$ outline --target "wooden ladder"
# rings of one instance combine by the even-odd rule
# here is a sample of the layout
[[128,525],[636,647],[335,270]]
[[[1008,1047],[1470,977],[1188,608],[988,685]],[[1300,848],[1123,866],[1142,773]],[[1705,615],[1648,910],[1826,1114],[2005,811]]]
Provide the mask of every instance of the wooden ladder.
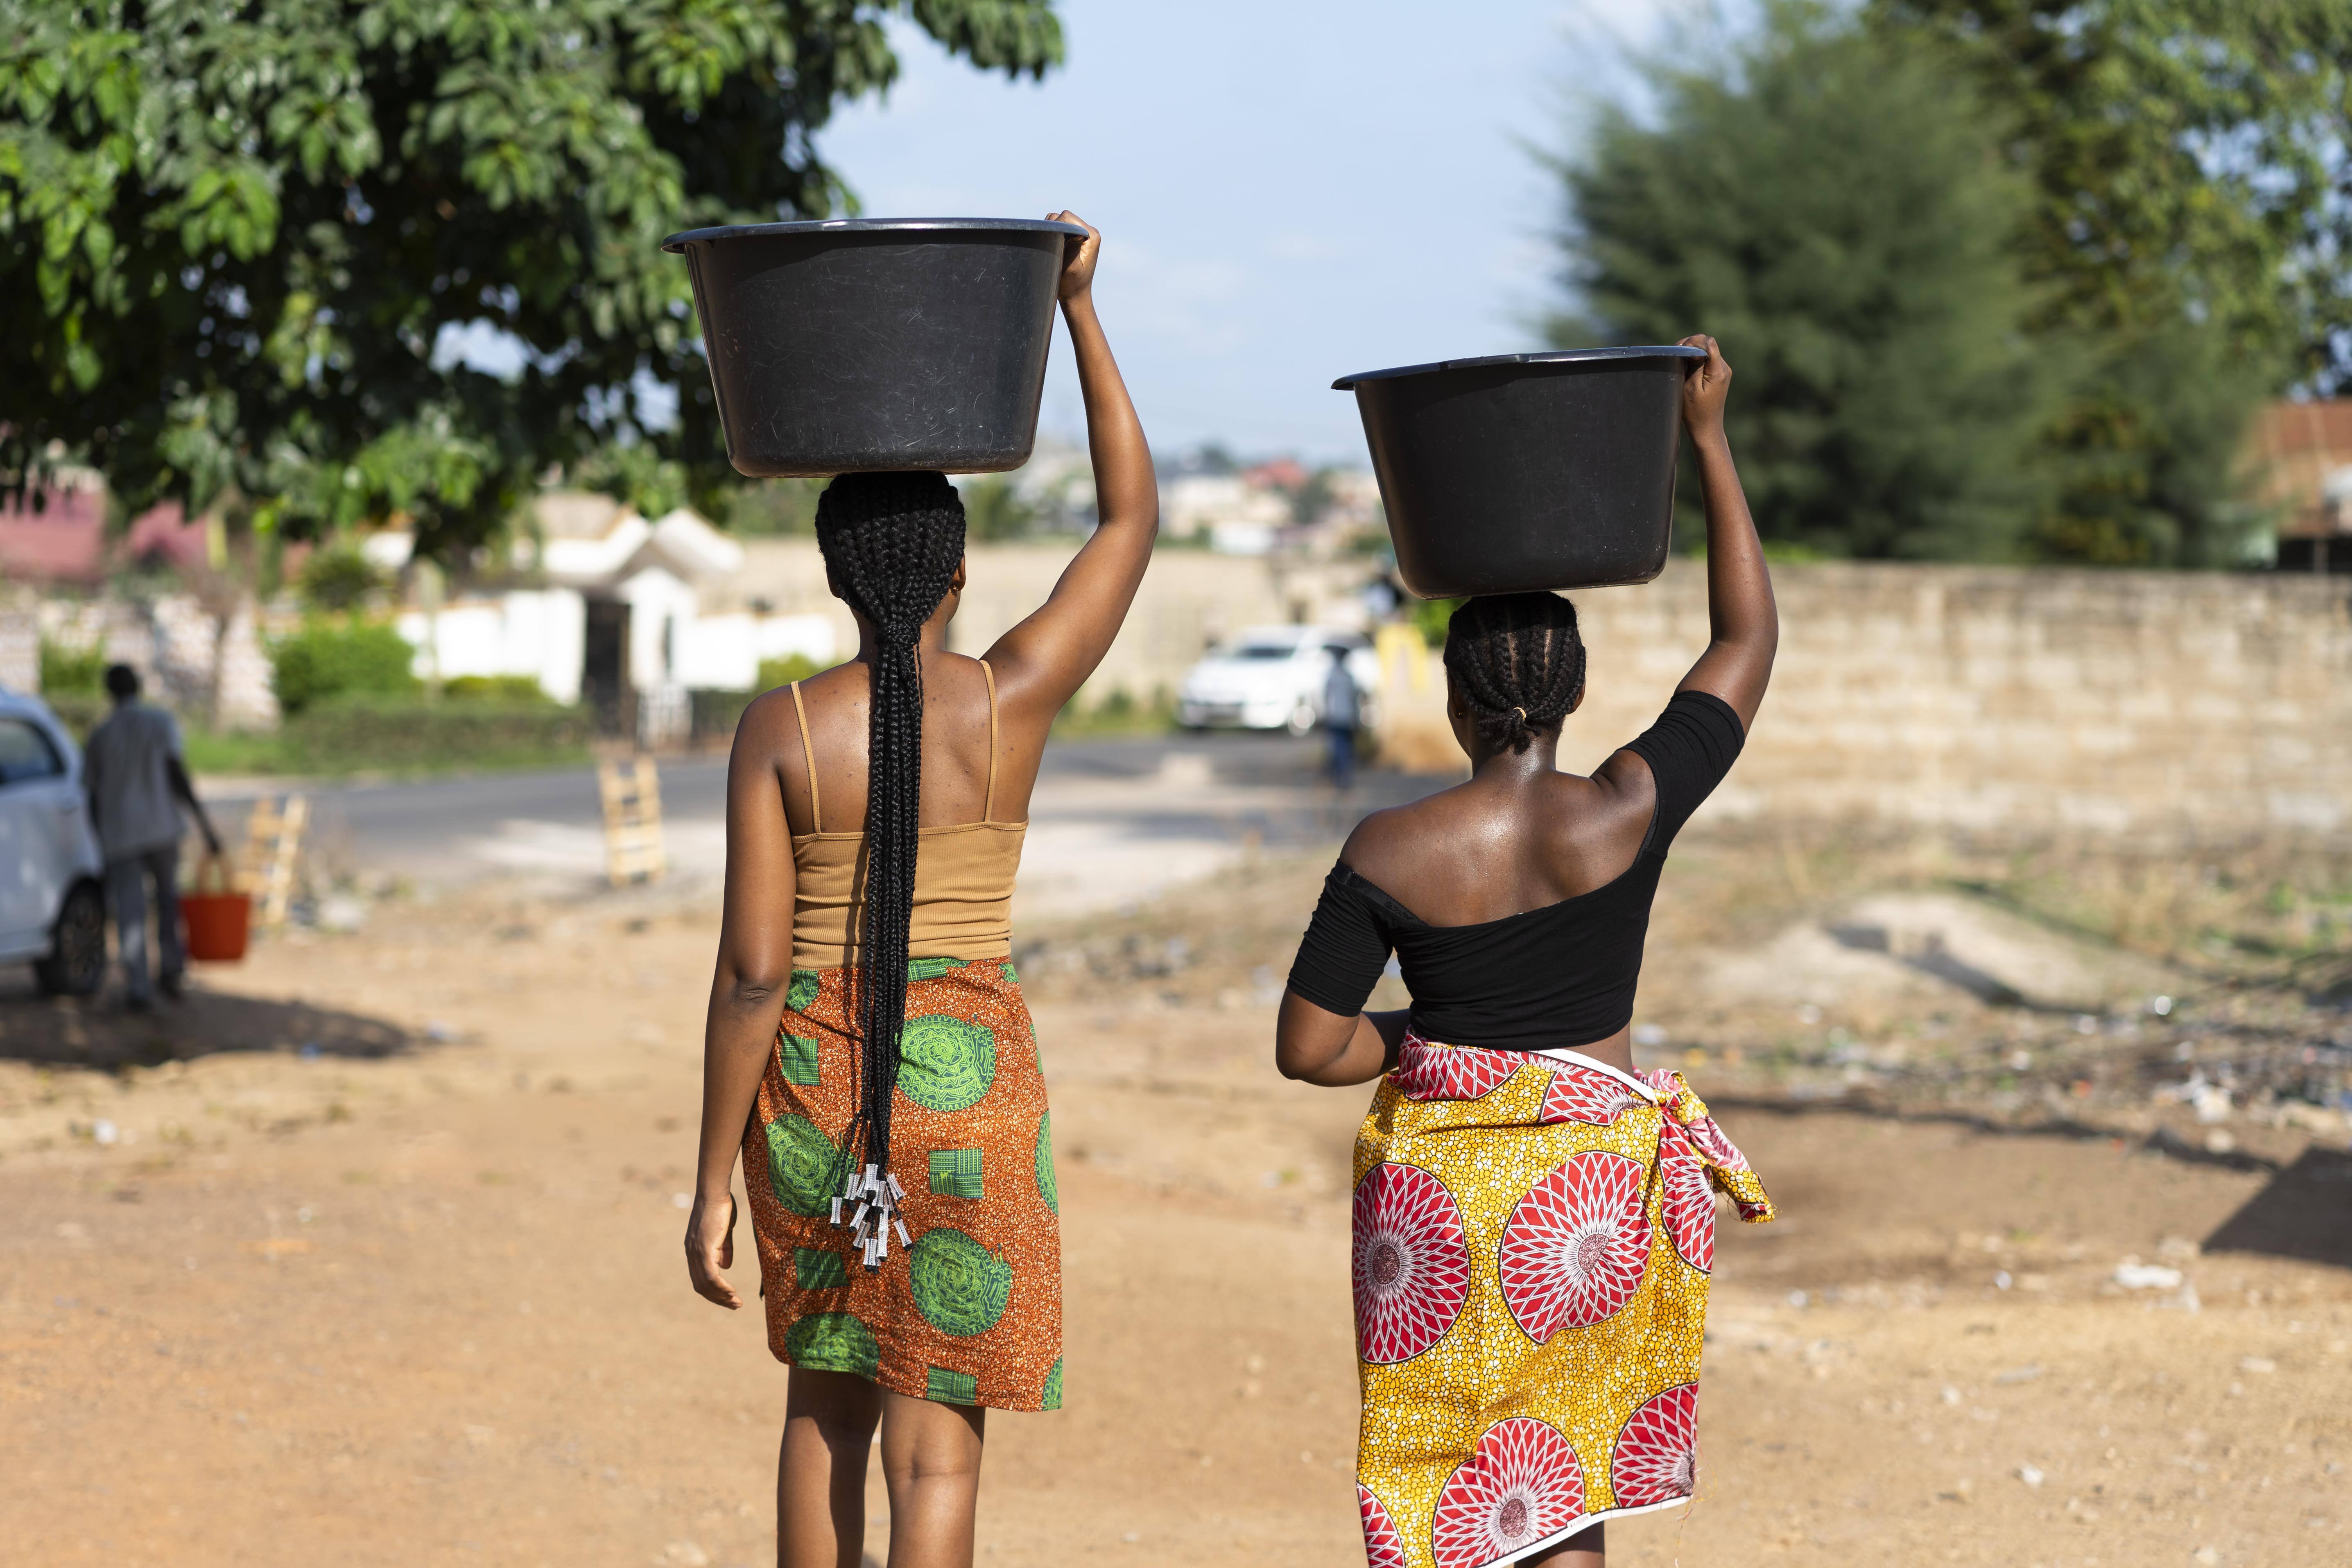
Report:
[[255,801],[247,818],[247,839],[240,860],[239,881],[256,901],[256,922],[264,927],[282,926],[289,915],[302,837],[307,823],[307,798],[299,795],[289,795],[281,802],[265,796]]
[[666,866],[657,771],[651,756],[638,755],[626,764],[608,758],[599,763],[599,780],[606,837],[608,876],[614,887],[659,880]]

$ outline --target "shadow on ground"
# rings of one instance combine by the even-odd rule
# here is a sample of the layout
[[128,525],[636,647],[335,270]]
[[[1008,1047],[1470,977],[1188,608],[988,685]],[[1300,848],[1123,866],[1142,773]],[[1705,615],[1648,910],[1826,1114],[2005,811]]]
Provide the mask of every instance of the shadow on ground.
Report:
[[41,995],[28,979],[0,983],[0,1060],[110,1070],[233,1052],[310,1053],[348,1058],[382,1058],[407,1050],[418,1042],[406,1029],[383,1019],[305,1005],[192,990],[177,1003],[159,998],[153,1012],[131,1014],[111,999],[52,998]]
[[2284,1169],[2202,1242],[2205,1251],[2249,1252],[2352,1269],[2352,1153],[2313,1147]]

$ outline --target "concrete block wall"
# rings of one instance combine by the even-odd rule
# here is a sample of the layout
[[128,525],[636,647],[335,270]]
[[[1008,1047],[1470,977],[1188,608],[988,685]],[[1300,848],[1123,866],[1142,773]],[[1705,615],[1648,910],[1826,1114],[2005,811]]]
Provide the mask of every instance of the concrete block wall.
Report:
[[[1956,830],[1995,841],[2084,837],[2153,848],[2287,837],[2352,847],[2352,585],[2315,577],[1839,563],[1780,567],[1774,572],[1783,633],[1773,682],[1742,761],[1701,818]],[[1590,653],[1587,699],[1564,736],[1562,766],[1586,772],[1648,724],[1705,645],[1707,633],[1704,566],[1678,562],[1654,584],[1574,594]],[[1399,695],[1402,722],[1430,724],[1436,698]]]

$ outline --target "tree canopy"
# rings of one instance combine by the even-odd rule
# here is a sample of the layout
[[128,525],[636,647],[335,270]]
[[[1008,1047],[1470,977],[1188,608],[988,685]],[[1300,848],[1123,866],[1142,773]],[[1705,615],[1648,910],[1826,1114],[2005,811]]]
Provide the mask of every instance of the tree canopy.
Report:
[[2342,0],[1870,0],[1869,16],[1880,29],[1924,28],[1950,47],[2010,129],[2008,153],[2034,181],[2037,200],[2019,246],[2031,275],[2055,285],[2045,306],[2051,319],[2132,331],[2167,330],[2183,318],[2216,324],[2240,351],[2278,360],[2289,374],[2333,385],[2352,373],[2352,8]]
[[1774,6],[1761,32],[1697,69],[1653,62],[1654,122],[1609,108],[1562,171],[1572,206],[1570,279],[1585,314],[1554,323],[1555,342],[1666,342],[1703,330],[1723,340],[1738,376],[1727,421],[1764,537],[1838,555],[1979,559],[2009,552],[2045,495],[2030,457],[2063,385],[2066,368],[2028,342],[2023,329],[2038,305],[2008,242],[2027,214],[2031,190],[1999,157],[1997,137],[1964,79],[1922,51],[1898,49],[1810,5]]
[[[623,474],[675,463],[698,490],[729,479],[683,268],[657,242],[677,227],[854,211],[852,194],[814,142],[837,104],[888,87],[898,69],[885,22],[900,15],[976,68],[1036,77],[1062,59],[1062,35],[1050,0],[0,0],[0,482],[21,492],[58,456],[100,468],[127,502],[238,500],[260,525],[309,533],[402,511],[415,518],[425,552],[459,548],[494,530],[548,468],[601,462]],[[454,340],[467,332],[512,342],[521,363],[507,375],[469,368]],[[677,389],[677,419],[665,429],[646,407],[647,381]]]

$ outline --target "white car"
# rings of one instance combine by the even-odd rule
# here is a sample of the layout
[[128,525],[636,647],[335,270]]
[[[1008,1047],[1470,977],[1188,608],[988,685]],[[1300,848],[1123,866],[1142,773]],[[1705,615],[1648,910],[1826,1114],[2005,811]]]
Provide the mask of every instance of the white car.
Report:
[[1326,626],[1285,626],[1253,628],[1206,656],[1187,674],[1178,694],[1177,721],[1185,728],[1234,727],[1261,730],[1286,729],[1297,736],[1307,733],[1319,721],[1333,648],[1342,650],[1359,693],[1362,724],[1370,727],[1379,673],[1378,659],[1365,637],[1355,631]]
[[0,689],[0,963],[32,963],[41,989],[52,994],[87,995],[98,991],[107,964],[106,912],[100,880],[104,864],[88,812],[79,748],[44,702],[33,697]]

